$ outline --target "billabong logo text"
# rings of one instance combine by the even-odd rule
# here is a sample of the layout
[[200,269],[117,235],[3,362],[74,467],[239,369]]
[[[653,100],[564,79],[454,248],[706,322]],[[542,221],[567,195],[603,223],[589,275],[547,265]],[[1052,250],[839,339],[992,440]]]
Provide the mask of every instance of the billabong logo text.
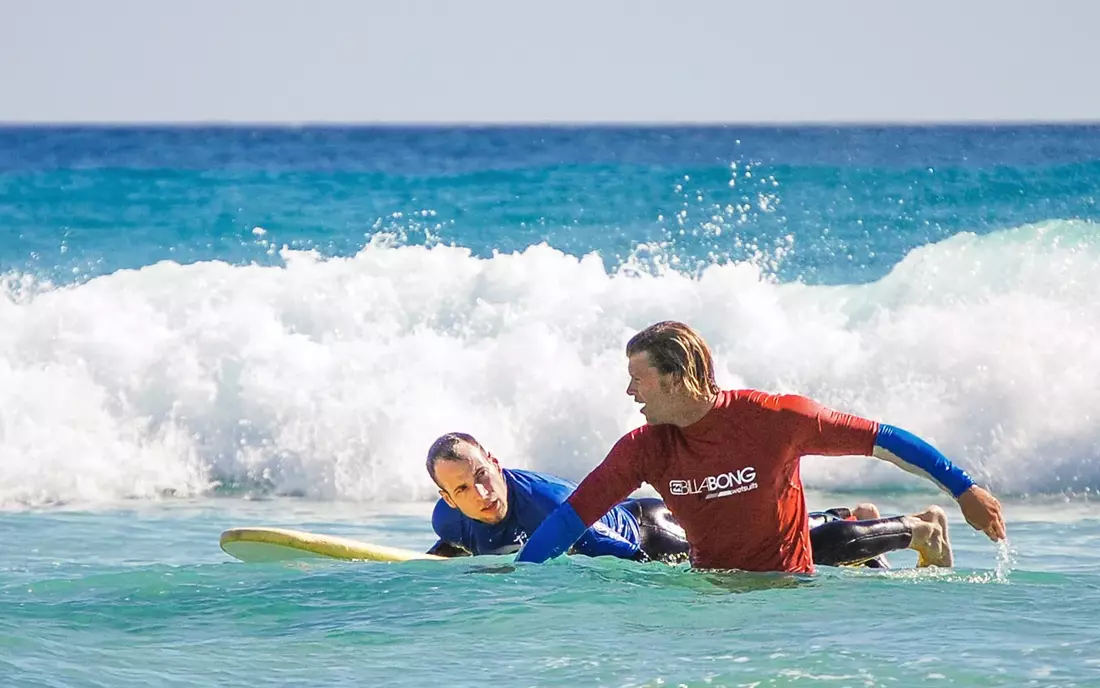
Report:
[[672,495],[681,496],[706,493],[706,499],[711,499],[749,491],[757,488],[755,467],[749,466],[741,469],[696,480],[669,480],[669,490]]

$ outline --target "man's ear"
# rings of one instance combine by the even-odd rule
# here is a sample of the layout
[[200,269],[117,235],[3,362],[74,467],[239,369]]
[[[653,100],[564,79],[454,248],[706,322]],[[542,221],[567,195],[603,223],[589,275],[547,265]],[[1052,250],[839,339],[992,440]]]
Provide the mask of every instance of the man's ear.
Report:
[[499,462],[495,456],[490,453],[486,452],[487,459],[495,466],[498,470],[501,469]]
[[437,492],[439,492],[440,497],[452,508],[458,509],[458,507],[447,492],[441,489]]

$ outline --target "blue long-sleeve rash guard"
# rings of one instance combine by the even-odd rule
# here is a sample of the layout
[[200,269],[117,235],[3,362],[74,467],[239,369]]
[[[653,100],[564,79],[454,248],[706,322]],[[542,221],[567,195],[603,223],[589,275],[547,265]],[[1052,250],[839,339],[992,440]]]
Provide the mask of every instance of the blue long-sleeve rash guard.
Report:
[[[433,528],[440,539],[450,544],[462,547],[473,554],[505,554],[518,551],[546,518],[565,502],[576,487],[575,483],[542,473],[515,469],[502,469],[508,488],[508,508],[506,517],[499,524],[491,525],[467,517],[441,499],[434,509],[432,520]],[[572,547],[574,552],[592,557],[607,555],[630,559],[639,551],[639,530],[636,518],[623,505],[616,505],[602,518],[585,531]]]

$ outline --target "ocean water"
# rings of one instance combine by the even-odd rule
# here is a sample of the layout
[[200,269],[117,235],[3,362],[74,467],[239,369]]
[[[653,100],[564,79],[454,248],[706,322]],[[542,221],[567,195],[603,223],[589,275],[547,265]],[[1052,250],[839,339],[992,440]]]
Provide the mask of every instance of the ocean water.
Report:
[[[1100,426],[1100,346],[1100,126],[899,128],[0,128],[0,686],[486,685],[737,686],[1100,686]],[[627,395],[623,343],[638,328],[669,317],[702,330],[716,354],[720,384],[795,392],[920,433],[995,491],[1005,504],[1010,541],[998,547],[967,527],[948,498],[894,467],[866,458],[806,458],[802,469],[813,509],[871,500],[889,514],[941,503],[950,515],[957,565],[951,570],[913,570],[911,553],[894,554],[889,572],[825,569],[810,577],[764,576],[577,558],[517,568],[498,558],[451,562],[243,564],[220,552],[219,532],[240,525],[288,526],[422,550],[434,542],[428,521],[434,491],[421,460],[432,438],[451,429],[472,432],[506,464],[581,478],[641,416]]]

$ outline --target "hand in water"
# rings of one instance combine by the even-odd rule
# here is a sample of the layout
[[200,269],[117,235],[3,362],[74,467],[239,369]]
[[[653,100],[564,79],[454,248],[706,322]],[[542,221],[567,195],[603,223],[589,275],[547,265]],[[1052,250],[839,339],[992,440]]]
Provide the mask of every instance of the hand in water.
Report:
[[993,541],[1003,540],[1006,536],[1006,528],[1000,503],[990,492],[974,484],[958,498],[958,503],[967,522],[974,528],[983,532]]

